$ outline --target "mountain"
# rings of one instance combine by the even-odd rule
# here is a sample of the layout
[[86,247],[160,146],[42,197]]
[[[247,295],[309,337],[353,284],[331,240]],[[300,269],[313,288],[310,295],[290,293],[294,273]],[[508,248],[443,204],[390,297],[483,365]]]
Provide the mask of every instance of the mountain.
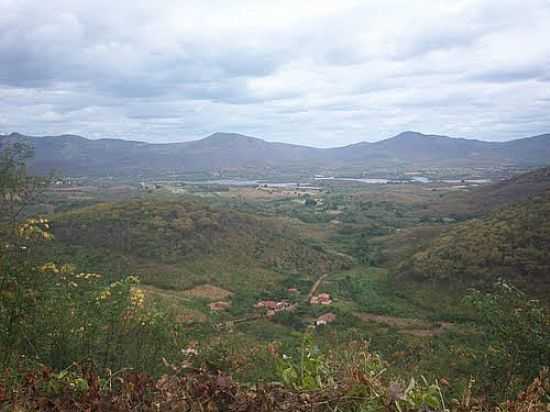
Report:
[[547,165],[550,161],[550,134],[520,139],[502,143],[428,135],[415,132],[404,132],[394,137],[373,143],[363,142],[343,147],[324,149],[281,143],[275,143],[252,137],[231,133],[216,133],[200,140],[181,143],[159,144],[113,139],[90,140],[79,136],[70,135],[35,137],[18,134],[0,135],[0,146],[17,142],[25,142],[34,146],[35,156],[30,165],[32,171],[36,173],[47,173],[53,169],[68,175],[117,176],[160,175],[170,173],[184,173],[230,171],[236,173],[259,176],[276,172],[285,174],[317,172],[354,169],[359,170],[388,167],[415,168],[442,167],[487,167],[507,165],[529,167]]
[[507,142],[492,142],[435,135],[427,135],[417,132],[407,131],[391,138],[372,143],[360,143],[336,150],[344,155],[347,161],[354,162],[363,162],[368,160],[371,164],[392,164],[396,165],[403,164],[417,165],[422,167],[489,167],[493,165],[541,165],[548,164],[550,157],[550,134],[546,134]]

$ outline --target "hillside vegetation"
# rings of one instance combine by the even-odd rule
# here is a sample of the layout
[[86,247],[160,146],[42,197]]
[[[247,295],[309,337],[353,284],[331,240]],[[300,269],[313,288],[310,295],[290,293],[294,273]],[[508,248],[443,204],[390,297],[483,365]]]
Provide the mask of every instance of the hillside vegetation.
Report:
[[109,272],[124,270],[139,274],[144,281],[163,287],[189,287],[205,281],[212,282],[231,289],[237,286],[246,288],[251,286],[250,281],[271,283],[279,277],[298,273],[316,278],[323,273],[344,267],[348,262],[344,257],[329,252],[317,246],[312,247],[288,225],[277,219],[262,218],[228,209],[211,208],[202,202],[190,200],[178,201],[137,200],[117,203],[105,203],[60,214],[52,217],[52,226],[58,252],[74,258],[81,250],[86,263],[93,262]]
[[472,220],[459,224],[436,239],[426,248],[418,252],[403,265],[403,271],[416,278],[443,281],[456,281],[471,284],[487,284],[493,282],[499,277],[511,279],[528,286],[539,285],[548,287],[550,283],[550,208],[550,194],[546,194],[493,212],[484,218]]
[[509,179],[495,183],[474,188],[467,191],[453,191],[446,193],[439,198],[431,199],[422,212],[423,216],[429,217],[440,216],[452,216],[460,219],[479,216],[485,214],[493,209],[509,205],[518,202],[527,200],[532,197],[550,193],[550,166],[517,175]]

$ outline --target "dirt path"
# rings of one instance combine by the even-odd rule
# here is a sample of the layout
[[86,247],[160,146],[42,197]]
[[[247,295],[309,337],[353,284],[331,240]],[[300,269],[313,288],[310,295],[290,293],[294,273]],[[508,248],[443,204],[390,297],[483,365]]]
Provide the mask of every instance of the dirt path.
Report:
[[314,283],[307,296],[306,303],[308,303],[310,302],[312,297],[315,295],[321,284],[329,275],[328,273],[323,275]]
[[429,337],[439,335],[454,325],[450,322],[432,322],[419,319],[403,318],[385,315],[380,315],[368,313],[354,312],[355,316],[364,321],[372,321],[390,326],[398,329],[400,333],[423,337]]

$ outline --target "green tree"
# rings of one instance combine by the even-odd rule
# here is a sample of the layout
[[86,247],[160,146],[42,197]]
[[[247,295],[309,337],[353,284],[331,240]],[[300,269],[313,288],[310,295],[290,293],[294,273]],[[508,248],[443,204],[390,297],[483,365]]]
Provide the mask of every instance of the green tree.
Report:
[[26,167],[26,161],[32,157],[32,148],[25,144],[17,143],[2,147],[0,153],[0,210],[2,210],[2,214],[0,214],[0,223],[4,228],[13,230],[18,219],[24,210],[36,195],[39,189],[43,187],[48,183],[47,179],[32,177],[27,174]]

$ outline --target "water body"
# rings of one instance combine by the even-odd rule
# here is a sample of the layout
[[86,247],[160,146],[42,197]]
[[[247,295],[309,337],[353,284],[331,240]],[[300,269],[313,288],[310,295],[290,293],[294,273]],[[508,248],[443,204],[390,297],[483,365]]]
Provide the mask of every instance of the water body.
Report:
[[457,184],[457,183],[476,184],[483,184],[490,183],[493,181],[490,179],[443,179],[439,182]]
[[413,182],[424,183],[430,183],[431,181],[431,179],[423,176],[414,176],[410,178]]
[[193,185],[211,185],[234,186],[241,186],[239,187],[252,186],[267,185],[268,187],[281,188],[293,188],[298,187],[301,183],[293,182],[273,182],[256,180],[236,179],[218,179],[214,180],[198,180],[194,181],[186,180],[182,183]]
[[315,177],[315,180],[319,180],[321,181],[325,180],[336,181],[348,181],[364,183],[369,184],[386,184],[390,182],[392,180],[381,178],[350,178],[330,177]]
[[[438,182],[454,184],[482,184],[491,183],[491,179],[448,179],[434,180],[424,176],[413,176],[407,179],[370,178],[325,177],[318,176],[313,178],[316,181],[342,181],[355,182],[367,184],[380,184],[417,183],[426,184],[434,182]],[[295,188],[301,185],[307,185],[307,182],[272,182],[260,180],[232,179],[217,179],[213,180],[198,180],[196,181],[186,180],[182,183],[193,185],[212,185],[233,186],[240,187],[265,185],[276,188]]]
[[256,186],[261,183],[256,180],[252,180],[230,179],[219,179],[215,180],[203,180],[191,181],[187,180],[181,182],[192,185],[212,185],[235,186]]

